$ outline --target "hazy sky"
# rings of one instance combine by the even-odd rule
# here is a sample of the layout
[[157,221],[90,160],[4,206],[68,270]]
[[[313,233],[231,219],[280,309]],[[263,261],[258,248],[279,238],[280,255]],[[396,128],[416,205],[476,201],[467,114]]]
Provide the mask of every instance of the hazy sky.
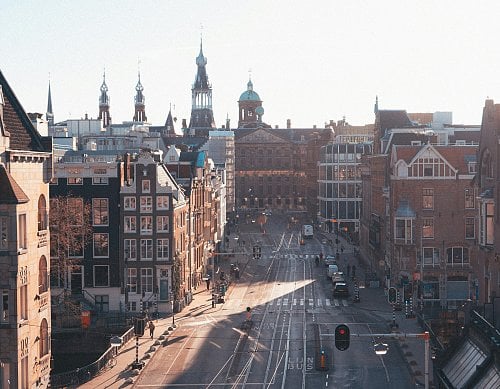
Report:
[[238,115],[237,99],[246,88],[250,69],[255,91],[260,95],[265,111],[263,120],[272,125],[284,126],[289,117],[293,127],[323,126],[329,119],[338,120],[345,115],[348,122],[355,125],[374,123],[373,106],[377,94],[380,109],[405,109],[410,112],[453,111],[454,123],[480,124],[484,100],[489,97],[500,101],[499,1],[353,0],[296,1],[266,0],[178,0],[104,1],[0,0],[0,67],[27,112],[46,112],[49,72],[55,120],[97,116],[99,91],[104,67],[111,101],[111,115],[114,123],[131,120],[134,113],[134,98],[139,59],[148,120],[156,125],[164,124],[171,103],[180,128],[181,118],[189,119],[191,104],[191,87],[194,80],[201,33],[209,78],[213,87],[213,108],[217,127],[223,125],[228,114],[233,128],[237,125]]

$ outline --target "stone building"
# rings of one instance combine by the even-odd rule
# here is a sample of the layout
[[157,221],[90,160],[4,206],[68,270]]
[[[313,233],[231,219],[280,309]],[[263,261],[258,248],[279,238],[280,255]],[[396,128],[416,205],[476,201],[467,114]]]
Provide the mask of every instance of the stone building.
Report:
[[42,137],[34,128],[29,118],[1,72],[0,73],[0,294],[1,298],[0,325],[0,388],[47,388],[49,383],[51,352],[50,344],[51,330],[51,305],[50,288],[48,275],[50,270],[50,240],[48,226],[49,204],[49,183],[52,172],[52,148],[51,139]]

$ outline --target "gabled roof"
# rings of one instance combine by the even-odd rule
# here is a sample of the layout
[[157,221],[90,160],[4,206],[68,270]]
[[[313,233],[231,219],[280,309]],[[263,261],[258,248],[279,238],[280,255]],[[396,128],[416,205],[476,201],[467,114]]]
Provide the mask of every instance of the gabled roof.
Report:
[[28,197],[10,174],[8,173],[3,164],[0,164],[0,204],[20,204],[25,203],[29,201]]
[[0,84],[4,102],[3,119],[4,130],[8,132],[10,136],[10,144],[9,148],[13,150],[40,151],[51,151],[45,148],[40,135],[33,126],[30,120],[8,83],[0,70]]
[[377,114],[378,116],[380,128],[383,130],[397,128],[412,127],[413,125],[408,116],[406,110],[378,110]]
[[181,152],[181,153],[179,157],[179,162],[189,162],[193,163],[195,167],[199,168],[203,168],[205,163],[205,157],[206,155],[204,151],[199,151],[194,152]]
[[457,170],[458,174],[468,174],[468,164],[476,161],[476,153],[478,149],[478,146],[457,146],[453,145],[449,146],[443,146],[423,145],[419,146],[395,145],[393,148],[393,163],[401,160],[405,161],[409,165],[416,159],[421,151],[425,148],[430,147],[435,151],[437,155],[441,157],[455,169]]

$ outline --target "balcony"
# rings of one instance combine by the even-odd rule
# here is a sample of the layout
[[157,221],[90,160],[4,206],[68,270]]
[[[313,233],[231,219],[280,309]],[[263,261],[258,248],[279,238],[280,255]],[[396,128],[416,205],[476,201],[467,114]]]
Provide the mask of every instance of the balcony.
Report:
[[50,294],[48,292],[44,292],[41,296],[37,295],[38,297],[38,311],[40,312],[43,310],[48,308],[49,298]]
[[47,229],[45,230],[41,230],[37,232],[38,238],[38,247],[42,247],[47,246],[48,242],[48,231]]

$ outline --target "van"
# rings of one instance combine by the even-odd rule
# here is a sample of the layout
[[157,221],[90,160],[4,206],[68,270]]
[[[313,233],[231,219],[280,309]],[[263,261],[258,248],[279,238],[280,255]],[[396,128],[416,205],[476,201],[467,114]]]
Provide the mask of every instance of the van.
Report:
[[327,275],[328,277],[332,277],[333,274],[339,271],[339,269],[337,265],[335,264],[331,264],[330,266],[329,264],[327,271]]

